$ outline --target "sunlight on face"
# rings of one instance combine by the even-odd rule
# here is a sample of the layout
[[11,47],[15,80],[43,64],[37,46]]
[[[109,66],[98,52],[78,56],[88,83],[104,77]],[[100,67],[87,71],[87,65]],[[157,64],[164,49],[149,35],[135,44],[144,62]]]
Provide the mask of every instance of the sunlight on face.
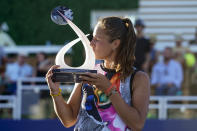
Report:
[[93,38],[91,42],[91,47],[92,47],[95,54],[96,59],[102,59],[102,60],[106,59],[111,56],[112,52],[112,45],[109,41],[109,36],[107,36],[107,35],[103,29],[98,25],[100,24],[97,24],[94,30],[93,34]]

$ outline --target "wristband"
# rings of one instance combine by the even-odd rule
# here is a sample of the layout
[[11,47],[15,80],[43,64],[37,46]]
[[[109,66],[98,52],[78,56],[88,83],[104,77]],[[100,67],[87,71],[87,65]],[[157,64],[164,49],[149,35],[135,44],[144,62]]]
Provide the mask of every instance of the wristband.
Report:
[[50,93],[50,95],[54,97],[59,96],[60,96],[62,91],[60,87],[59,90],[58,94],[54,94]]

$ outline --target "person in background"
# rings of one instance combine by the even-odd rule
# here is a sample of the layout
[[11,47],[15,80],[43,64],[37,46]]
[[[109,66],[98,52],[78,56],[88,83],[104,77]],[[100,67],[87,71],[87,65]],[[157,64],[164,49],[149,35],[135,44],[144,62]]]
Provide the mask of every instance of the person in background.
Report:
[[195,37],[194,39],[189,41],[190,46],[191,45],[193,45],[197,44],[197,28],[196,26]]
[[16,45],[14,41],[9,35],[9,34],[5,33],[10,30],[9,29],[9,28],[6,22],[5,22],[1,24],[0,29],[0,46],[15,46]]
[[[39,105],[38,109],[39,107],[39,111],[40,112],[36,113],[36,117],[39,118],[43,119],[44,117],[44,119],[52,117],[53,114],[54,116],[53,107],[53,106],[50,100],[47,100],[50,98],[49,91],[47,90],[41,90],[40,94],[39,94],[40,96]],[[40,52],[36,54],[36,66],[34,74],[34,77],[45,77],[47,72],[52,65],[52,62],[50,60],[44,52]],[[46,84],[46,82],[37,82],[34,84],[41,85]],[[47,108],[47,112],[46,110]]]
[[36,67],[35,71],[34,76],[39,77],[45,77],[45,76],[47,72],[51,66],[52,65],[51,61],[47,58],[47,55],[43,52],[41,52],[36,55],[37,62],[36,63]]
[[194,73],[193,69],[195,65],[196,59],[193,53],[194,52],[191,52],[189,48],[188,49],[189,45],[187,46],[183,46],[182,44],[184,40],[181,34],[176,34],[175,37],[176,46],[173,49],[174,55],[174,59],[180,62],[182,66],[184,71],[184,75],[185,77],[183,86],[182,91],[184,94],[185,95],[190,95],[191,91],[190,93],[191,88],[190,90],[191,85],[190,87],[192,81],[192,77]]
[[181,64],[177,61],[173,59],[173,53],[171,48],[170,47],[166,47],[163,52],[163,57],[164,57],[163,61],[156,63],[153,67],[152,73],[151,76],[151,84],[155,89],[155,95],[176,95],[179,90],[181,89],[181,85],[183,80],[183,72]]
[[135,52],[135,57],[136,59],[134,65],[137,69],[142,70],[146,72],[148,72],[150,56],[150,43],[149,39],[145,37],[144,33],[145,25],[143,21],[144,20],[138,19],[135,22],[135,28],[137,32],[137,38]]
[[185,62],[184,55],[187,54],[185,53],[189,51],[189,48],[185,47],[182,45],[183,39],[182,35],[180,34],[176,34],[175,37],[175,47],[173,49],[174,59],[178,61],[182,64],[183,68],[185,67]]
[[158,60],[159,52],[154,48],[156,47],[154,47],[157,41],[156,35],[152,34],[150,37],[150,54],[149,69],[149,74],[151,74],[152,70],[152,68],[156,63]]
[[4,50],[3,46],[0,46],[0,66],[1,68],[4,64],[5,65],[7,57],[6,58],[6,54]]
[[5,87],[5,77],[6,63],[6,55],[2,46],[0,46],[0,93],[1,95],[4,91]]
[[10,63],[6,65],[6,71],[5,76],[7,80],[8,84],[7,82],[7,88],[6,86],[7,90],[6,88],[7,93],[11,94],[15,94],[16,90],[16,84],[18,79],[24,77],[32,77],[33,75],[33,69],[31,65],[27,64],[26,60],[28,56],[28,54],[24,52],[20,52],[22,53],[19,53],[17,57],[17,61],[13,63]]

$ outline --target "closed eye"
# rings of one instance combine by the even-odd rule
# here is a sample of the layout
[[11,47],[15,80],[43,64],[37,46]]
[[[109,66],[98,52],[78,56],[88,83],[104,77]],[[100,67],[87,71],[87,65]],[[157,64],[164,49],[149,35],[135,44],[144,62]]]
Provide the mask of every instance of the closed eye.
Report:
[[99,40],[95,37],[93,37],[92,42],[95,43],[99,42]]

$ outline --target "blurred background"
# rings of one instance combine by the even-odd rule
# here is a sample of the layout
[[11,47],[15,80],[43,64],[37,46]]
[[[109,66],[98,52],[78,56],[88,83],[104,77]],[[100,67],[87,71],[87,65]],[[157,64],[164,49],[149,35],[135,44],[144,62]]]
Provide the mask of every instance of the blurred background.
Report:
[[[73,127],[68,129],[63,127],[54,112],[51,97],[50,99],[49,91],[44,78],[47,71],[54,63],[56,54],[65,44],[78,37],[69,25],[63,26],[57,25],[51,21],[50,14],[52,9],[60,5],[70,8],[74,13],[74,17],[73,21],[85,34],[92,33],[94,27],[98,19],[107,16],[118,16],[130,18],[135,28],[137,36],[136,57],[136,64],[135,66],[148,73],[150,77],[151,89],[151,96],[149,110],[145,126],[143,131],[170,131],[176,129],[182,131],[186,130],[195,131],[195,126],[197,122],[197,63],[196,59],[197,55],[197,0],[102,0],[66,0],[62,1],[52,0],[48,1],[34,0],[1,0],[0,3],[0,127],[2,131],[15,130],[55,130],[59,131],[64,130],[73,130]],[[83,45],[80,42],[71,48],[65,56],[65,60],[68,65],[76,67],[82,65],[85,58]],[[74,84],[62,84],[63,96],[68,99]]]

